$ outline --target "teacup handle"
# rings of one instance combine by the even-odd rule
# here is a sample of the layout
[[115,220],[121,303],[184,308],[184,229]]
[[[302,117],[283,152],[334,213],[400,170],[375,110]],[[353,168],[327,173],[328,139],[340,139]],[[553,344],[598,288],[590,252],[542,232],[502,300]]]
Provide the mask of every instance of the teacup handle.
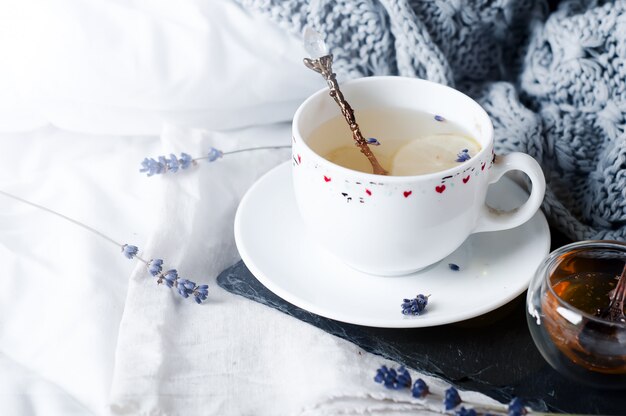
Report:
[[500,211],[490,207],[486,204],[483,205],[477,225],[473,233],[482,232],[503,230],[517,227],[532,218],[542,203],[545,192],[546,185],[544,176],[541,168],[535,159],[525,153],[516,152],[501,156],[497,156],[495,161],[490,170],[489,185],[497,182],[507,171],[518,170],[527,174],[531,181],[532,185],[531,194],[526,202],[518,208],[508,211]]

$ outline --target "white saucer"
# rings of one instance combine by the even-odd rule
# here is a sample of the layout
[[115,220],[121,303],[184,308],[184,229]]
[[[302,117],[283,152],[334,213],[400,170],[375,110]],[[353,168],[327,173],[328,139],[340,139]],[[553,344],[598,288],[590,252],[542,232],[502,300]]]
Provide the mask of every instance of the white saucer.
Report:
[[[473,235],[457,250],[441,262],[414,274],[400,277],[382,277],[365,274],[350,268],[309,238],[298,211],[292,189],[291,166],[289,161],[275,168],[257,181],[242,199],[235,220],[235,237],[238,249],[245,264],[256,278],[271,291],[288,302],[313,313],[343,322],[376,327],[403,328],[425,327],[452,323],[472,318],[491,311],[509,302],[525,290],[539,264],[548,253],[550,245],[550,233],[545,217],[540,211],[526,224],[511,230]],[[504,178],[489,189],[488,202],[496,208],[509,209],[521,205],[528,195],[511,180]],[[404,298],[411,298],[421,293],[430,296],[426,312],[419,316],[406,316],[401,313],[401,304]],[[450,270],[449,263],[459,265],[460,271]]]

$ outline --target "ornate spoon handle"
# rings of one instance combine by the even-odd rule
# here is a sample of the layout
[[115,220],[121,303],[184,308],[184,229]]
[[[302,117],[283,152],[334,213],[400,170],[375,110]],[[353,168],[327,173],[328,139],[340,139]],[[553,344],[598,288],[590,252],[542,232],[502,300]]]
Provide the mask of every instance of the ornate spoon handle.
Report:
[[626,317],[624,313],[624,304],[626,296],[626,264],[620,276],[617,284],[611,296],[608,307],[603,310],[601,310],[598,316],[613,322],[626,322]]
[[366,156],[372,166],[374,174],[387,175],[388,173],[380,164],[371,150],[361,132],[356,120],[353,109],[345,99],[339,87],[335,74],[332,69],[333,55],[327,53],[320,35],[316,32],[307,28],[305,32],[305,44],[313,57],[318,56],[312,59],[304,58],[303,63],[309,68],[321,74],[327,82],[330,90],[329,94],[339,106],[343,115],[349,126],[356,144],[360,149],[361,153]]

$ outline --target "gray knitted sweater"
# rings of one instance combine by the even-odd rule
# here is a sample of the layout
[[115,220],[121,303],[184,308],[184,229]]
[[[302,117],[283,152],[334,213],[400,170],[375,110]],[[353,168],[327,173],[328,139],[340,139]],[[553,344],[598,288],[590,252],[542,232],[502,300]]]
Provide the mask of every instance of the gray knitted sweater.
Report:
[[244,7],[266,15],[287,31],[299,35],[306,24],[323,34],[336,59],[335,68],[342,78],[393,74],[419,77],[454,86],[477,99],[489,113],[494,123],[498,152],[523,151],[536,158],[542,166],[548,183],[543,209],[551,224],[573,239],[626,239],[626,0],[616,1],[570,0],[561,3],[558,9],[550,15],[544,0],[322,0],[309,2],[301,0],[236,0]]

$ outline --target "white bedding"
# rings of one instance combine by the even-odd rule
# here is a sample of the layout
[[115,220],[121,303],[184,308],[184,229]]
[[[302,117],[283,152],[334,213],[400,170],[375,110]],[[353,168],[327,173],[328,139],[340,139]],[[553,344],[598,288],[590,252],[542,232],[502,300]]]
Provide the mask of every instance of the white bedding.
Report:
[[[131,2],[100,0],[60,0],[52,2],[37,0],[9,0],[0,4],[0,48],[3,72],[23,102],[32,108],[35,117],[42,117],[64,129],[99,134],[159,134],[163,121],[215,130],[276,122],[290,119],[297,104],[320,85],[316,77],[300,63],[304,52],[299,42],[262,18],[250,15],[228,0],[195,0],[171,1],[138,0]],[[0,100],[15,104],[15,99],[5,97]],[[0,108],[14,106],[0,104]]]
[[[0,66],[0,189],[61,212],[170,262],[199,283],[211,284],[208,303],[200,307],[151,282],[136,261],[127,260],[113,245],[74,225],[0,195],[0,415],[131,414],[334,414],[339,411],[393,414],[401,411],[434,408],[382,390],[370,380],[381,360],[345,342],[270,309],[223,292],[213,283],[218,272],[239,258],[232,242],[232,215],[242,192],[264,171],[288,157],[288,151],[241,156],[173,176],[148,178],[137,172],[142,158],[183,151],[202,153],[214,142],[225,148],[290,142],[289,125],[273,123],[289,120],[299,102],[324,83],[301,65],[301,44],[269,23],[246,13],[228,1],[135,2],[62,0],[53,3],[28,0],[4,3],[0,11]],[[180,126],[202,127],[210,133],[191,132]],[[435,390],[446,386],[432,379]],[[478,395],[468,395],[478,401],[487,400]]]
[[[87,410],[94,413],[106,406],[111,382],[119,324],[123,312],[129,273],[135,265],[121,256],[118,249],[91,234],[60,219],[0,195],[0,257],[3,267],[0,296],[0,395],[0,413],[8,415],[30,414],[29,409],[45,406],[31,413],[66,414],[71,409],[78,414]],[[30,133],[13,134],[5,133],[0,136],[0,144],[4,161],[0,170],[0,189],[49,207],[93,226],[122,241],[143,243],[152,227],[151,195],[159,194],[155,183],[145,182],[136,172],[138,163],[147,152],[158,152],[157,137],[137,137],[91,136],[47,127]]]

